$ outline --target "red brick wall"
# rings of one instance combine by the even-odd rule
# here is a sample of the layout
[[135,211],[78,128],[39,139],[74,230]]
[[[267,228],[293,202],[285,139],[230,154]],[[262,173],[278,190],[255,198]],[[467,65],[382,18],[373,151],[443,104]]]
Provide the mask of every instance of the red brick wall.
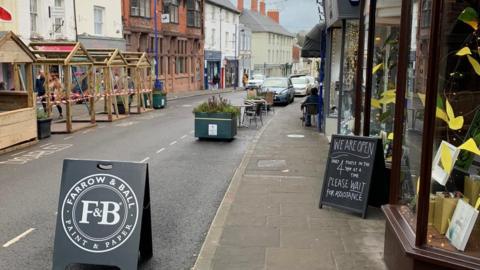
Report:
[[[203,64],[204,60],[203,39],[204,39],[203,26],[204,0],[201,1],[201,8],[202,26],[198,28],[187,27],[187,13],[186,0],[179,0],[179,24],[161,24],[160,16],[163,12],[163,1],[159,2],[157,8],[158,12],[157,25],[159,33],[159,52],[160,78],[164,83],[164,87],[167,92],[178,92],[198,90],[203,89]],[[127,46],[127,51],[139,51],[148,50],[153,51],[154,45],[151,41],[154,31],[154,0],[151,0],[151,19],[148,19],[130,16],[130,0],[122,0],[122,16],[124,29],[125,33],[130,33],[130,42]],[[175,73],[178,40],[188,40],[188,44],[200,44],[199,48],[193,51],[190,45],[190,49],[186,55],[186,72],[181,74]],[[192,69],[192,62],[196,63]]]

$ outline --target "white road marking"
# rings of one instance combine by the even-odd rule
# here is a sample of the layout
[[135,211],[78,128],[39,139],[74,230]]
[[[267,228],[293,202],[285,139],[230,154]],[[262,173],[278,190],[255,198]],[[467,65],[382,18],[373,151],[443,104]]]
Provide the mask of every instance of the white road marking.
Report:
[[28,151],[26,150],[10,155],[12,156],[16,156],[26,152]]
[[150,157],[147,157],[141,161],[140,162],[140,163],[144,163],[150,159]]
[[177,143],[177,141],[174,141],[170,143],[170,147],[171,146]]
[[179,139],[185,139],[187,136],[188,135],[184,135]]
[[67,136],[69,137],[65,137],[64,140],[68,140],[74,137],[72,136]]
[[15,243],[19,241],[19,240],[23,238],[30,233],[35,230],[35,228],[31,228],[16,237],[7,242],[3,245],[3,248],[6,248]]
[[40,147],[44,147],[52,144],[53,143],[49,143],[45,144],[40,146]]
[[107,126],[98,126],[99,129],[105,128]]
[[182,105],[182,107],[192,107],[192,105],[188,104],[184,104],[186,105]]
[[88,129],[84,131],[83,130],[82,134],[86,134],[92,131],[92,129]]
[[162,148],[157,151],[155,152],[158,154],[164,151],[165,149],[166,148]]
[[139,123],[135,121],[129,121],[131,122],[126,122],[118,124],[115,126],[122,127],[126,127]]

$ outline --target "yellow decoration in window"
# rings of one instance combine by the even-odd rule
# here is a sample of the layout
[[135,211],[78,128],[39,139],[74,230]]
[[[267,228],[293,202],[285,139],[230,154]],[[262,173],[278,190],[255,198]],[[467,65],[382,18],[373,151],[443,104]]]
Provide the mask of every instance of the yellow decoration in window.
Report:
[[446,100],[446,112],[449,120],[448,123],[449,127],[453,130],[458,130],[462,128],[463,126],[464,120],[463,116],[461,116],[455,117],[453,110],[448,100]]
[[389,133],[387,139],[389,140],[393,140],[394,138],[394,134],[393,133]]
[[374,67],[373,66],[372,73],[373,74],[374,74],[379,71],[382,67],[383,69],[383,63],[382,63],[380,64],[379,64]]
[[475,209],[478,210],[480,206],[480,198],[478,198],[475,205]]
[[395,97],[396,95],[396,89],[392,89],[390,90],[384,91],[381,95],[385,97]]
[[379,100],[379,102],[385,105],[387,105],[391,103],[395,103],[395,98],[396,100],[395,96],[385,96]]
[[453,165],[452,154],[450,150],[445,144],[441,144],[441,163],[444,171],[448,173],[450,173],[453,168]]
[[372,98],[371,101],[371,106],[374,108],[381,109],[381,105],[378,99]]
[[472,53],[469,47],[465,47],[463,48],[456,53],[457,56],[460,56],[471,55]]
[[476,74],[480,76],[480,65],[476,59],[469,55],[467,55],[467,57],[470,63],[474,69],[476,73]]
[[457,148],[471,152],[477,155],[480,155],[480,150],[477,145],[474,139],[470,138],[464,143],[460,146]]

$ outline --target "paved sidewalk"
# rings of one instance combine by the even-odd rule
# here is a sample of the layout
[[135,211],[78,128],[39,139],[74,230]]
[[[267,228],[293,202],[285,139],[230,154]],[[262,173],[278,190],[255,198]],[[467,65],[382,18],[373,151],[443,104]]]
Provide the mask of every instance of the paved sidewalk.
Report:
[[167,96],[167,100],[172,100],[190,97],[196,96],[207,95],[213,95],[225,93],[230,93],[230,92],[243,90],[243,88],[236,88],[236,91],[232,88],[224,88],[226,89],[210,90],[201,90],[184,92],[174,93],[169,93]]
[[[264,126],[250,146],[235,174],[215,217],[193,270],[266,270],[355,269],[387,269],[383,262],[384,221],[379,209],[369,209],[368,219],[364,220],[357,215],[330,208],[318,209],[322,181],[329,146],[327,140],[312,128],[301,127],[299,103],[297,102],[282,110],[277,110],[277,114]],[[305,136],[299,136],[287,137],[292,134]]]

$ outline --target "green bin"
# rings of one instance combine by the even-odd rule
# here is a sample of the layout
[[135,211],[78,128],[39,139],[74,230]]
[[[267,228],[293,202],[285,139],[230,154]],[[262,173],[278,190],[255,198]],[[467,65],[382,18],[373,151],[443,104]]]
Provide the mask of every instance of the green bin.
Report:
[[166,98],[166,94],[165,96],[162,91],[158,91],[154,90],[153,93],[153,108],[158,109],[164,108],[165,107],[167,102]]

